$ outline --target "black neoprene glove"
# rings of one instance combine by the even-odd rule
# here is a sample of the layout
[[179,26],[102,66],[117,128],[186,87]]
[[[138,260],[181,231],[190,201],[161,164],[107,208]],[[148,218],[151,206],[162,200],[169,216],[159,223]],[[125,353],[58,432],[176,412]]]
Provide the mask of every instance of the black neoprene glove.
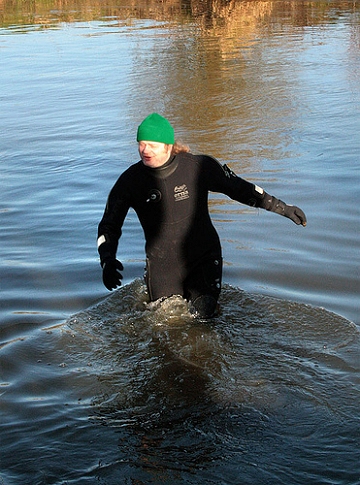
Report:
[[121,262],[115,259],[109,259],[104,262],[102,266],[103,268],[103,272],[102,274],[104,286],[110,291],[121,285],[121,280],[124,276],[119,272],[123,270],[123,266]]
[[282,201],[264,192],[264,196],[263,200],[262,207],[269,211],[279,214],[288,218],[292,220],[295,224],[300,225],[306,226],[307,221],[304,213],[298,206],[288,205]]
[[307,222],[305,214],[299,207],[285,204],[284,213],[282,214],[292,220],[295,224],[300,225],[306,226]]
[[306,217],[304,213],[301,209],[296,206],[290,205],[285,204],[284,202],[273,197],[276,202],[270,210],[274,212],[284,216],[292,220],[295,224],[300,225],[306,226],[307,220],[306,222]]

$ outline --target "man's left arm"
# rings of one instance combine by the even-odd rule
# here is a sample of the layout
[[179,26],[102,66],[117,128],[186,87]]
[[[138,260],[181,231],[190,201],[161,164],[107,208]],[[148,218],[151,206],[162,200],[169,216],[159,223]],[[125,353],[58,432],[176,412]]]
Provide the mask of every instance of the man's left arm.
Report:
[[260,194],[262,198],[260,200],[257,206],[271,212],[273,212],[288,218],[292,220],[295,224],[304,226],[305,227],[307,223],[307,220],[304,212],[298,207],[293,205],[289,205],[277,198],[266,193],[262,188],[255,185],[255,189],[254,190]]
[[212,172],[213,177],[210,190],[223,193],[227,195],[232,199],[252,207],[262,208],[268,211],[276,213],[291,219],[295,224],[305,226],[307,222],[304,212],[298,206],[289,205],[277,198],[268,194],[260,187],[238,176],[226,165],[221,165],[217,160],[212,159]]

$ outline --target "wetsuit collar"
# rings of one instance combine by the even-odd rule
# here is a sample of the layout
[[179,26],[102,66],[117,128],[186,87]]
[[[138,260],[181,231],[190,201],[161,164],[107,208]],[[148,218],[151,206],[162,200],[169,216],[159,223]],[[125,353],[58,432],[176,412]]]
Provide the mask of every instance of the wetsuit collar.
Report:
[[172,174],[176,169],[178,165],[178,160],[176,159],[176,155],[172,156],[171,156],[167,162],[159,167],[154,168],[145,166],[143,167],[147,170],[153,175],[158,178],[165,178]]

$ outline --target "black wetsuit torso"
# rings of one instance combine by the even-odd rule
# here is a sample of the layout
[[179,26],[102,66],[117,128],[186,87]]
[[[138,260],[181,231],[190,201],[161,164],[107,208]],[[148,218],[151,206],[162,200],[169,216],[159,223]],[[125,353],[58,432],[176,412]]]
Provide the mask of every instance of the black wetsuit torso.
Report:
[[208,191],[224,193],[231,198],[247,205],[261,207],[263,197],[255,185],[235,175],[226,165],[222,166],[216,159],[205,155],[196,155],[181,152],[160,168],[148,168],[141,161],[129,167],[119,178],[110,193],[104,215],[99,225],[98,235],[106,236],[106,243],[99,250],[102,259],[109,257],[115,257],[122,226],[129,208],[133,208],[137,214],[145,235],[148,279],[147,280],[151,299],[155,299],[173,294],[185,294],[184,283],[194,269],[209,258],[221,260],[221,248],[218,235],[211,221],[208,208]]

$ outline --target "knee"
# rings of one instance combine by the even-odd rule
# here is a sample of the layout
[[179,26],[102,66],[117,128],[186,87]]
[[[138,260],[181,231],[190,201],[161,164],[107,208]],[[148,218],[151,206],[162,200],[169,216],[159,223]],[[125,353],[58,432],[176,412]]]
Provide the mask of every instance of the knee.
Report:
[[217,308],[217,299],[210,295],[201,295],[196,298],[190,302],[189,306],[189,310],[191,314],[198,318],[202,318],[207,319],[215,316]]

